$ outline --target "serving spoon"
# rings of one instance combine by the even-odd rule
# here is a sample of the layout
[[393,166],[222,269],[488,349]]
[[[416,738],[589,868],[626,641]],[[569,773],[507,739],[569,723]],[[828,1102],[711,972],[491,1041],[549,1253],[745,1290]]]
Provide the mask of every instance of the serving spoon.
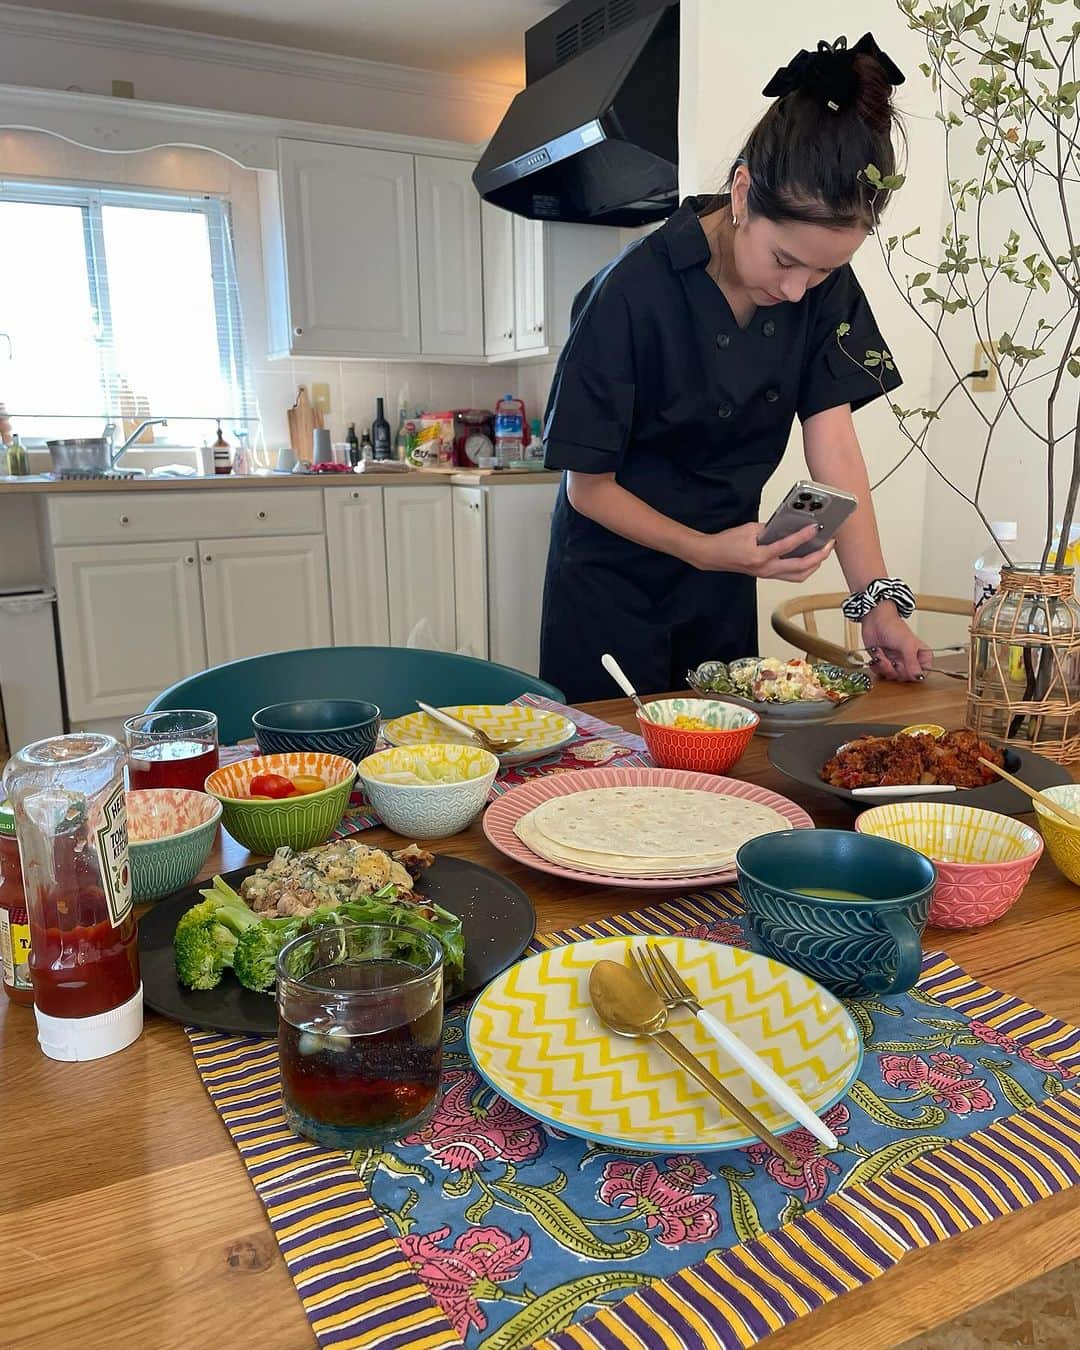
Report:
[[418,707],[431,718],[454,730],[464,733],[483,748],[497,755],[509,752],[524,743],[524,737],[513,737],[502,739],[491,738],[483,731],[462,719],[458,718],[420,700],[416,700]]
[[603,1024],[617,1035],[638,1039],[651,1038],[687,1073],[715,1098],[749,1131],[768,1145],[791,1166],[798,1167],[791,1151],[700,1062],[692,1052],[667,1029],[668,1010],[652,987],[636,972],[616,962],[601,960],[594,965],[589,975],[589,995],[594,1008]]
[[635,688],[613,655],[605,653],[600,660],[605,670],[619,686],[627,697],[632,700],[641,716],[647,720],[651,720]]

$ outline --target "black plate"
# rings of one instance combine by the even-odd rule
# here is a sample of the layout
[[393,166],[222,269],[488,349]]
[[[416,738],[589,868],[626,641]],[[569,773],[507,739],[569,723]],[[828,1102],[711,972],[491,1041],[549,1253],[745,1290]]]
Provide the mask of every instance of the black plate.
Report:
[[[1008,815],[1024,814],[1033,810],[1030,799],[1007,782],[1000,780],[983,787],[921,797],[905,794],[898,798],[857,796],[849,790],[828,785],[819,776],[820,768],[844,744],[861,736],[890,736],[903,729],[899,724],[845,722],[800,729],[771,742],[768,749],[769,761],[781,772],[804,785],[845,801],[858,810],[865,810],[877,805],[900,800],[939,800],[951,804],[977,807]],[[1023,748],[1009,747],[1004,749],[1005,769],[1037,789],[1072,783],[1071,773],[1052,761]]]
[[[535,911],[526,893],[514,883],[479,865],[447,855],[440,855],[423,875],[417,892],[463,919],[465,987],[456,998],[476,992],[521,955],[535,931]],[[274,996],[244,989],[229,971],[213,991],[186,990],[176,979],[173,955],[173,937],[179,917],[200,899],[198,883],[156,903],[139,922],[140,962],[146,1006],[173,1020],[229,1034],[271,1036],[277,1033],[276,1002]],[[234,887],[257,869],[253,866],[224,874],[224,880]]]

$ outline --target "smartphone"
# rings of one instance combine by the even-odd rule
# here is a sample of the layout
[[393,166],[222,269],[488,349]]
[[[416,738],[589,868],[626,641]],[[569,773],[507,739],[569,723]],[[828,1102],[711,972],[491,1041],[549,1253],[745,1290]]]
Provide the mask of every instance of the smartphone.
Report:
[[794,485],[766,523],[758,542],[763,545],[773,543],[797,532],[810,524],[817,524],[818,535],[797,547],[785,557],[802,557],[819,550],[832,540],[845,520],[853,513],[858,504],[856,497],[844,491],[811,481],[800,481]]

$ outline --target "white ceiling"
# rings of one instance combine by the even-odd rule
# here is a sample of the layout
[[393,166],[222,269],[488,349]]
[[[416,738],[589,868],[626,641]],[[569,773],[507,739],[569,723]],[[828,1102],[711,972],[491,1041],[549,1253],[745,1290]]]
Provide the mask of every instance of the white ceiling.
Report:
[[523,31],[560,5],[561,0],[156,0],[33,0],[32,7],[174,28],[465,75],[519,86],[524,83]]

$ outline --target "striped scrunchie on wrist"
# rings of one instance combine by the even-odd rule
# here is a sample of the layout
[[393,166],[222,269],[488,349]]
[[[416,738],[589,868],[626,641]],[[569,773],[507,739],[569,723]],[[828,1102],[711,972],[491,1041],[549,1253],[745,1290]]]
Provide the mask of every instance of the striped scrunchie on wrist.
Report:
[[880,578],[872,581],[861,590],[850,595],[841,606],[842,613],[849,620],[862,621],[878,603],[887,599],[894,604],[900,617],[906,619],[913,613],[916,607],[914,594],[909,586],[900,578]]

